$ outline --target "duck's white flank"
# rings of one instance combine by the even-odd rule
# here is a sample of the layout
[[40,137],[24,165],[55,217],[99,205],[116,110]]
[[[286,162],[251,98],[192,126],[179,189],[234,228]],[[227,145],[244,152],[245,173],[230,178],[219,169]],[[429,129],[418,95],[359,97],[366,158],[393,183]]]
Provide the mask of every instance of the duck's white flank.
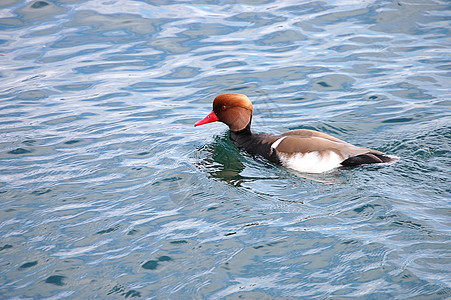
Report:
[[317,151],[302,153],[297,153],[293,155],[285,155],[280,153],[280,159],[283,166],[296,170],[300,172],[311,173],[320,173],[324,172],[329,171],[340,166],[343,159],[340,155],[333,151],[329,151],[320,153]]

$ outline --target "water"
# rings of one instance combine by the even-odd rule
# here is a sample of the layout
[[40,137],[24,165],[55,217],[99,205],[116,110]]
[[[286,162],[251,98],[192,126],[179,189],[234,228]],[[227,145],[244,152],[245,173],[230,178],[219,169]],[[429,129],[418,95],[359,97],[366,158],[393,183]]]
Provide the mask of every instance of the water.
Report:
[[[0,202],[0,295],[2,299],[89,299],[153,298],[160,299],[248,299],[301,298],[442,299],[451,297],[450,201],[451,81],[451,4],[447,1],[357,1],[341,0],[325,2],[271,1],[69,1],[7,1],[0,3]],[[320,130],[358,145],[374,148],[402,158],[392,166],[360,168],[317,175],[298,174],[251,157],[235,148],[228,139],[225,125],[216,123],[194,128],[193,124],[210,112],[213,98],[222,92],[239,92],[248,95],[254,104],[254,132],[281,133],[289,129],[306,128]]]

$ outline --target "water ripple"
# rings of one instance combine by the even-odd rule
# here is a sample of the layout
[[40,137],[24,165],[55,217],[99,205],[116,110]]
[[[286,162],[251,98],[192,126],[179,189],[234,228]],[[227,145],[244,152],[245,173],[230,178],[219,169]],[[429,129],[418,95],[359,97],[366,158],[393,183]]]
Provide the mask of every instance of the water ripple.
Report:
[[[0,214],[0,266],[1,294],[8,298],[119,297],[196,298],[324,298],[333,297],[384,298],[448,298],[451,294],[449,275],[449,216],[450,116],[449,3],[442,1],[337,1],[300,3],[268,0],[233,3],[210,1],[183,4],[169,1],[85,2],[35,0],[0,3],[0,138],[0,195],[3,205]],[[229,91],[246,93],[254,101],[254,130],[276,133],[299,128],[318,129],[353,143],[401,156],[400,162],[391,166],[363,168],[317,175],[298,174],[250,156],[236,149],[229,141],[223,123],[195,129],[193,123],[210,111],[213,96]]]

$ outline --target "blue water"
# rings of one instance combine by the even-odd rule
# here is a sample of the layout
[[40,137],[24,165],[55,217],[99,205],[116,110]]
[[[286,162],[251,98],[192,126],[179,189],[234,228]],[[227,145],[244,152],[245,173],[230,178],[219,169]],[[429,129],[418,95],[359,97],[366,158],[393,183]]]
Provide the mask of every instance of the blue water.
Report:
[[[373,299],[445,299],[451,297],[451,212],[450,208],[451,130],[451,5],[449,1],[406,0],[388,1],[169,1],[88,1],[54,0],[23,1],[9,0],[0,2],[0,299],[110,299],[133,298],[162,299],[326,299],[368,298]],[[210,112],[213,97],[224,92],[246,93],[254,104],[253,131],[275,133],[300,128],[319,130],[360,146],[377,149],[402,158],[397,164],[380,167],[365,167],[316,175],[300,174],[252,157],[236,149],[228,139],[226,125],[215,123],[196,128],[192,125]]]

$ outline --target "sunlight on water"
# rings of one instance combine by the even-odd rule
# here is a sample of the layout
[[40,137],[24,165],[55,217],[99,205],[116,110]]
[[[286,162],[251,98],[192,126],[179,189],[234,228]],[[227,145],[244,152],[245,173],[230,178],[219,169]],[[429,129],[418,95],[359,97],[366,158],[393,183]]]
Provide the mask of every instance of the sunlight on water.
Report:
[[[0,199],[0,295],[6,299],[36,298],[105,298],[220,299],[229,297],[252,299],[293,298],[405,298],[445,299],[451,296],[449,230],[451,117],[450,54],[451,4],[441,0],[292,2],[271,0],[228,2],[127,1],[11,0],[0,2]],[[324,174],[299,174],[239,151],[229,140],[225,125],[217,123],[194,129],[193,124],[211,111],[213,97],[224,92],[246,93],[254,104],[253,131],[279,133],[292,129],[304,128],[322,131],[359,146],[370,147],[402,158],[395,165],[339,170]]]

